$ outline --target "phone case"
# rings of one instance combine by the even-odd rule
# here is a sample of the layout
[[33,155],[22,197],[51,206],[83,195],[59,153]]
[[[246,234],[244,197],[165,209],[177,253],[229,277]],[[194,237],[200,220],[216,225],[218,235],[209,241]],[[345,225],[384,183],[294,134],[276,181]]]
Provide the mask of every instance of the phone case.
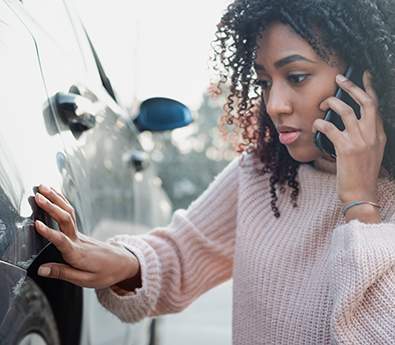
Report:
[[[336,154],[334,146],[330,140],[328,139],[326,135],[318,131],[317,131],[315,135],[315,143],[318,148],[323,152],[329,154],[331,157],[336,158]],[[354,101],[348,93],[339,87],[338,87],[335,94],[335,97],[343,101],[347,104],[352,107],[358,119],[361,117],[359,104]],[[362,79],[363,71],[349,66],[345,72],[345,76],[350,80],[363,89],[363,83]],[[328,121],[334,124],[339,130],[344,131],[345,127],[340,115],[331,109],[328,109],[324,116],[324,120]]]

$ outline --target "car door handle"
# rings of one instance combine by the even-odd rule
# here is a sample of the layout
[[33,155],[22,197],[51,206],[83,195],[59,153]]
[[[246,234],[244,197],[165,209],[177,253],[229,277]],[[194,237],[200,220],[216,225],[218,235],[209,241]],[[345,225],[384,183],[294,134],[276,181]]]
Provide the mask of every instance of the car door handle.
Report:
[[70,93],[58,92],[55,96],[55,101],[57,109],[63,121],[69,126],[72,131],[81,132],[88,130],[92,128],[96,125],[96,117],[94,113],[94,104],[88,99],[82,96],[76,94]]
[[136,150],[132,150],[127,156],[126,160],[129,166],[131,166],[138,172],[140,172],[146,169],[149,165],[149,158],[147,154],[143,151]]

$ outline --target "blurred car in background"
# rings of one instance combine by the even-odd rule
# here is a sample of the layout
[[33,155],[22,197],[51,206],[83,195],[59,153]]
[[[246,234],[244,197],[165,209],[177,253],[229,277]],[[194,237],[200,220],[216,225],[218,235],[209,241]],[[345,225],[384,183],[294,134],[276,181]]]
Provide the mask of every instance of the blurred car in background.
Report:
[[62,258],[54,247],[38,236],[33,227],[36,218],[56,228],[55,223],[35,205],[32,198],[36,186],[42,182],[62,192],[76,209],[79,231],[102,240],[120,233],[138,234],[169,221],[171,205],[138,139],[139,130],[162,131],[188,125],[191,120],[190,112],[183,104],[163,98],[149,99],[141,104],[138,116],[131,117],[117,101],[117,97],[83,26],[66,0],[0,0],[0,72],[1,77],[0,180],[0,344],[5,345],[58,345],[153,344],[151,319],[132,325],[122,323],[99,305],[93,290],[80,288],[65,282],[41,278],[36,275],[38,265],[51,261],[62,262]]

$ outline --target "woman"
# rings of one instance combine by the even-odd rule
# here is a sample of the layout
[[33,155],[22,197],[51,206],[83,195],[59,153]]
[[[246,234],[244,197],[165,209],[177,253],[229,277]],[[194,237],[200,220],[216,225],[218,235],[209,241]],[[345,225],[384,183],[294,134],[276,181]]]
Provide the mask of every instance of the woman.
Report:
[[[394,3],[386,0],[315,0],[236,0],[227,9],[218,27],[215,51],[222,82],[231,81],[231,91],[226,122],[239,124],[247,151],[231,162],[209,187],[188,209],[176,211],[170,225],[141,236],[120,235],[104,244],[78,233],[73,209],[63,197],[52,189],[42,186],[36,197],[37,203],[58,222],[62,231],[57,232],[36,221],[37,231],[58,247],[68,265],[44,264],[39,271],[41,275],[65,280],[83,286],[96,288],[100,302],[124,321],[134,322],[148,316],[180,311],[207,290],[232,277],[234,281],[233,322],[233,344],[393,344],[395,340],[395,194],[393,144],[395,65],[395,28]],[[316,130],[324,133],[336,147],[336,161],[318,150],[313,141]],[[338,86],[346,91],[361,106],[361,120],[357,119],[351,107],[333,96]],[[362,89],[342,76],[348,64],[365,70]],[[321,117],[330,108],[339,113],[346,129],[341,131]],[[254,123],[254,107],[260,100],[259,131],[251,134]]]

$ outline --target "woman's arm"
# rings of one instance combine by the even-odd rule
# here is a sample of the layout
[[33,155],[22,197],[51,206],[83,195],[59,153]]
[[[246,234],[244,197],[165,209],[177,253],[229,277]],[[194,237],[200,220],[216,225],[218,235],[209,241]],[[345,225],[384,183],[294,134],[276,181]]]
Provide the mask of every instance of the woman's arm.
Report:
[[239,159],[235,159],[217,177],[204,193],[186,210],[179,210],[174,214],[171,224],[164,228],[157,228],[147,234],[138,236],[120,235],[110,239],[105,243],[90,238],[78,232],[70,204],[59,194],[53,191],[47,193],[42,186],[36,198],[38,205],[47,212],[59,223],[60,231],[52,230],[38,221],[36,225],[37,231],[51,242],[60,250],[67,264],[48,263],[41,267],[41,274],[43,268],[50,269],[48,277],[66,280],[81,286],[97,288],[97,294],[101,303],[124,321],[134,322],[148,316],[180,311],[205,291],[232,277],[233,255],[237,213]]
[[331,325],[333,341],[334,344],[395,344],[395,215],[388,222],[377,224],[368,224],[362,223],[357,220],[353,220],[336,228],[334,232],[330,249],[329,266],[331,271],[330,290],[330,298],[333,304]]
[[184,309],[204,292],[230,278],[233,270],[233,258],[237,215],[239,158],[230,164],[214,181],[202,195],[185,210],[176,211],[168,227],[155,229],[149,233],[141,236],[134,236],[122,235],[114,237],[109,241],[128,247],[136,256],[140,262],[142,287],[131,293],[120,296],[111,289],[98,289],[97,294],[101,303],[108,309],[126,321],[137,321],[144,317],[178,312]]
[[[379,102],[372,84],[372,76],[366,70],[363,76],[364,91],[350,80],[340,76],[336,79],[339,86],[361,105],[361,119],[357,119],[356,115],[350,106],[335,97],[331,97],[323,101],[320,106],[321,110],[333,109],[340,115],[345,125],[345,130],[341,131],[330,122],[320,119],[314,120],[313,131],[319,130],[327,136],[335,146],[336,154],[336,174],[337,178],[336,185],[339,200],[345,204],[355,201],[369,201],[377,204],[377,185],[387,139],[384,129],[383,122],[379,112]],[[362,205],[354,206],[346,212],[346,221],[357,220],[366,223],[380,223],[380,216],[376,209],[369,205]]]
[[357,220],[363,223],[376,224],[380,223],[381,221],[381,217],[379,212],[377,208],[368,204],[362,204],[360,205],[354,206],[347,211],[346,216],[345,215],[346,222],[350,222],[352,220]]

